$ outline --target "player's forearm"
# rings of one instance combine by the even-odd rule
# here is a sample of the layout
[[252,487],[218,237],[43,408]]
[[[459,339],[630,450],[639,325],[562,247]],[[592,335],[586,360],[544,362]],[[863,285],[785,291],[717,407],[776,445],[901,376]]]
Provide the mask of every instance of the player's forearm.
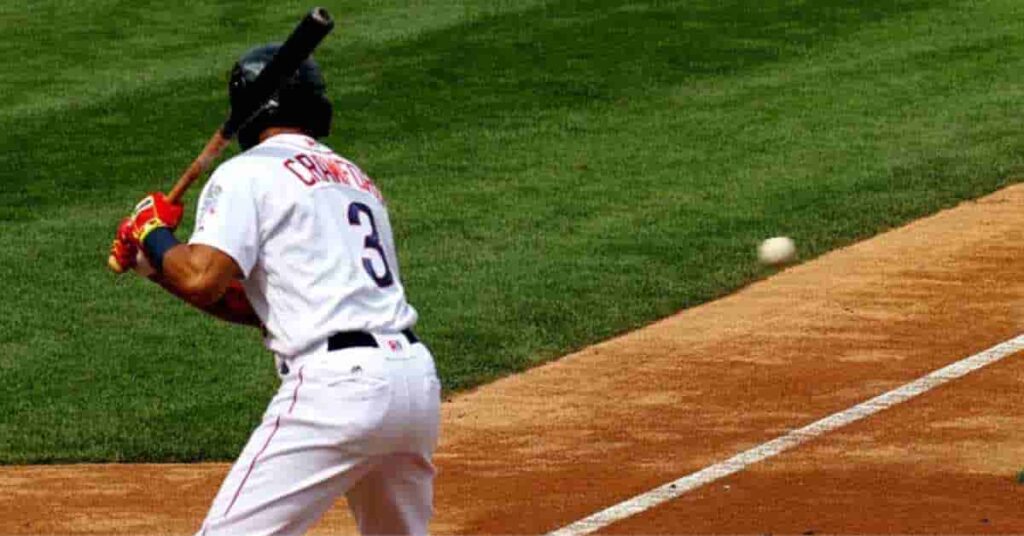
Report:
[[162,287],[171,294],[202,311],[225,321],[237,324],[257,327],[261,327],[262,323],[249,302],[241,286],[237,281],[229,285],[220,299],[208,306],[200,306],[193,302],[175,286],[168,282],[160,272],[154,272],[148,278]]

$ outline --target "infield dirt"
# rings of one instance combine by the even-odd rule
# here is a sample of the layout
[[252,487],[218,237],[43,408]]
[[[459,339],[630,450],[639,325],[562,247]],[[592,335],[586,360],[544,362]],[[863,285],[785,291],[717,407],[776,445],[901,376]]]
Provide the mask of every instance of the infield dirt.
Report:
[[[685,311],[643,329],[453,398],[444,405],[443,438],[438,457],[436,533],[536,533],[552,530],[898,386],[1024,332],[1024,282],[1019,264],[1024,255],[1024,185],[1017,185],[789,269],[720,300]],[[1019,410],[1024,355],[1015,355],[987,368],[606,529],[607,533],[822,533],[1024,533],[1024,487],[1015,480],[1024,463],[1024,417]],[[227,468],[225,464],[191,465],[91,465],[0,468],[0,534],[187,533],[195,531]],[[319,524],[317,532],[353,532],[342,502]]]

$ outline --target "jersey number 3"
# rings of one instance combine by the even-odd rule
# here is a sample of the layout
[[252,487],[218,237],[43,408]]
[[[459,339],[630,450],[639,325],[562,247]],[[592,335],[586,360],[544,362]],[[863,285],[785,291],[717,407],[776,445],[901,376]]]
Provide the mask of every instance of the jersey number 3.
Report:
[[378,274],[371,259],[365,256],[361,259],[365,270],[378,286],[383,288],[391,286],[395,281],[387,261],[386,255],[381,243],[380,238],[371,209],[363,203],[355,202],[348,207],[348,220],[351,225],[362,227],[363,223],[360,214],[365,214],[370,227],[370,233],[364,237],[364,248],[376,252],[379,257],[384,268],[383,274]]

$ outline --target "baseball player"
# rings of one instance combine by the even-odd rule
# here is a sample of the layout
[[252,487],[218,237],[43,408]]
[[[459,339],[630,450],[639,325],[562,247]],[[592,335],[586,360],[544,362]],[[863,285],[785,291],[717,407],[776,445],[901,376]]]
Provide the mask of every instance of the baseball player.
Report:
[[[404,294],[386,203],[372,181],[361,169],[316,140],[330,132],[332,110],[318,66],[310,58],[238,137],[244,152],[219,166],[203,190],[197,207],[194,233],[187,244],[180,244],[173,233],[184,210],[158,193],[145,197],[121,224],[112,251],[125,266],[131,266],[139,249],[155,270],[149,277],[191,305],[230,321],[263,327],[266,346],[273,352],[281,385],[216,497],[198,534],[302,534],[343,494],[363,534],[424,534],[432,514],[434,468],[431,459],[438,440],[440,385],[430,351],[411,330],[418,317]],[[246,90],[278,48],[269,44],[249,51],[233,66],[228,92],[233,109],[245,104]]]

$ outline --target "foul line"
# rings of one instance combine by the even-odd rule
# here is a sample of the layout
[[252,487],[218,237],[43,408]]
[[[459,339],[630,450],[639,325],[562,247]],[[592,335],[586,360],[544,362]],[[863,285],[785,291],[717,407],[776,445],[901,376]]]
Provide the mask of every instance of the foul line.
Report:
[[639,495],[548,534],[548,536],[575,536],[589,534],[678,497],[688,492],[742,470],[751,465],[772,457],[827,433],[911,399],[934,388],[1001,360],[1024,349],[1024,335],[1020,335],[989,349],[932,372],[912,382],[842,411],[836,413],[723,461]]

